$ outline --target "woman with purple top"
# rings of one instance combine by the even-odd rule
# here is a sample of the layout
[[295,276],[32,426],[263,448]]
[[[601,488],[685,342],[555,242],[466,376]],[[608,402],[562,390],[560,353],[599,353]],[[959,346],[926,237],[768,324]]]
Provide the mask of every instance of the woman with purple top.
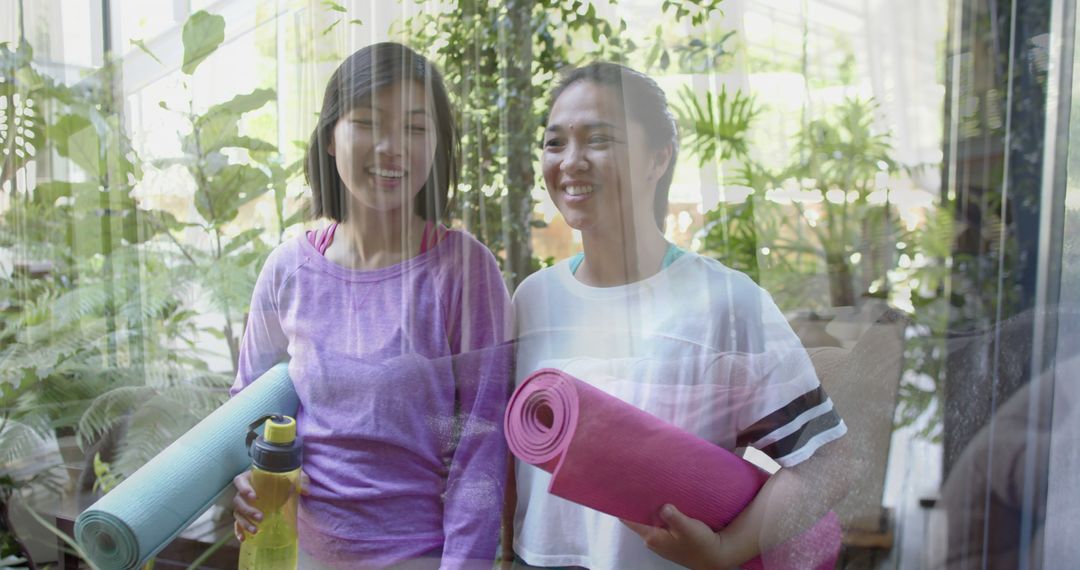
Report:
[[[328,83],[318,125],[312,135],[306,165],[315,216],[334,220],[329,226],[281,245],[270,255],[257,281],[242,345],[234,395],[281,360],[286,360],[301,404],[296,421],[304,446],[306,483],[298,514],[301,568],[465,567],[471,563],[490,568],[496,549],[506,454],[501,432],[511,354],[504,344],[509,299],[494,256],[471,235],[439,225],[457,175],[457,143],[449,100],[439,71],[428,61],[400,43],[379,43],[358,51],[342,63]],[[238,491],[234,504],[237,538],[256,531],[261,514],[250,505],[254,497],[248,473],[234,479]]]

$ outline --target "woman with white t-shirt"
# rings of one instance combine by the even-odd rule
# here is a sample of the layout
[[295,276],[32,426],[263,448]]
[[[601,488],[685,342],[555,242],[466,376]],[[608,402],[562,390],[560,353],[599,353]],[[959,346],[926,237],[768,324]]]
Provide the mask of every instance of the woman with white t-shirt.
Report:
[[718,533],[667,504],[661,512],[665,529],[626,522],[548,494],[549,473],[518,461],[514,469],[516,504],[505,554],[513,553],[516,567],[581,567],[593,569],[731,568],[749,560],[813,524],[843,495],[847,470],[839,459],[841,442],[827,445],[847,431],[821,387],[804,349],[767,293],[741,273],[667,242],[661,230],[678,149],[677,128],[662,90],[649,77],[614,63],[594,63],[567,73],[553,93],[543,142],[542,169],[549,194],[568,224],[581,233],[584,252],[530,276],[516,291],[517,383],[541,367],[559,368],[619,398],[729,450],[754,446],[782,465],[748,507],[727,527]]

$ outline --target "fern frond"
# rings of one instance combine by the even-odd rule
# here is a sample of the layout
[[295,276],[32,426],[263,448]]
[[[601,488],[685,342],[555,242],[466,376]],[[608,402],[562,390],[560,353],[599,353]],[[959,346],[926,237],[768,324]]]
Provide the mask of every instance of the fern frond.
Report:
[[704,164],[713,161],[746,156],[748,152],[748,134],[753,121],[760,111],[754,104],[753,98],[740,91],[730,92],[725,85],[717,92],[705,92],[703,105],[691,87],[684,86],[673,104],[683,135],[687,140],[686,148]]
[[126,291],[125,300],[121,305],[118,311],[121,317],[127,321],[154,322],[163,318],[173,309],[180,305],[178,299],[193,285],[187,279],[172,272],[164,272],[160,275],[143,277],[137,287],[131,287]]
[[0,357],[0,367],[12,370],[32,369],[39,379],[53,374],[52,370],[63,361],[81,352],[87,352],[90,347],[98,345],[108,332],[107,321],[101,317],[84,321],[77,326],[58,331],[42,326],[29,327],[20,331],[16,336],[16,342],[5,350]]
[[86,285],[82,285],[60,296],[52,305],[52,313],[55,327],[60,328],[80,321],[91,315],[103,315],[110,300],[110,293],[105,283],[93,283]]
[[[144,385],[128,385],[112,389],[93,399],[80,419],[77,434],[81,447],[99,437],[122,422],[128,420],[126,440],[140,440],[148,437],[153,438],[160,425],[145,426],[136,419],[140,410],[148,406],[166,407],[172,414],[176,410],[181,410],[184,417],[196,418],[192,425],[222,405],[228,397],[227,387],[230,381],[226,375],[207,373],[184,377],[181,370],[164,364],[147,366],[146,370],[149,374]],[[134,383],[140,381],[133,374],[116,378],[121,381]],[[171,441],[184,432],[167,432],[160,435]],[[139,455],[143,459],[150,459]]]
[[201,419],[178,405],[173,399],[159,395],[155,395],[133,412],[128,425],[128,431],[121,444],[116,458],[112,464],[115,471],[128,476],[160,452],[181,435],[190,429]]
[[52,434],[43,434],[33,427],[22,422],[9,420],[0,434],[0,465],[5,465],[22,459],[26,459],[33,454],[40,451],[47,443],[47,437]]
[[78,422],[76,435],[78,443],[83,448],[115,427],[139,404],[149,398],[154,391],[151,387],[141,386],[123,386],[106,392],[90,401]]

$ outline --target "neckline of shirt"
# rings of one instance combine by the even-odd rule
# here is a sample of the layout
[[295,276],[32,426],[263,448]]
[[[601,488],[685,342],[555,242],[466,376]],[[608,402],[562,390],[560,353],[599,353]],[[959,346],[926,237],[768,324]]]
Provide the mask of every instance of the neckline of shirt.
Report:
[[407,270],[415,269],[431,262],[442,248],[449,247],[447,244],[457,232],[448,229],[444,233],[442,238],[432,247],[423,252],[395,264],[375,269],[361,269],[347,268],[327,259],[309,240],[305,233],[297,237],[306,259],[317,269],[334,277],[348,281],[379,281],[395,277]]
[[591,286],[583,283],[577,279],[571,269],[571,258],[565,259],[551,268],[556,271],[556,277],[571,291],[582,296],[593,298],[613,298],[631,295],[652,287],[663,280],[667,280],[671,273],[686,264],[688,260],[697,256],[693,252],[684,250],[684,253],[652,275],[643,279],[626,284],[604,287]]

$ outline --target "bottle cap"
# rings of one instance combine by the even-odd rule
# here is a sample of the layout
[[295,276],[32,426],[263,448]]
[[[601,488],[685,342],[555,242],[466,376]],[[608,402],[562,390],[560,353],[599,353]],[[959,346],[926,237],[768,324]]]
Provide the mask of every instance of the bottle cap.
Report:
[[288,416],[275,415],[266,420],[264,430],[264,439],[270,443],[286,445],[295,440],[296,434],[296,424],[294,419]]
[[265,471],[282,473],[292,471],[301,467],[302,461],[302,441],[296,437],[296,424],[294,419],[288,416],[280,415],[273,415],[265,418],[263,435],[257,435],[254,430],[259,422],[253,423],[248,437],[249,453],[255,466]]

